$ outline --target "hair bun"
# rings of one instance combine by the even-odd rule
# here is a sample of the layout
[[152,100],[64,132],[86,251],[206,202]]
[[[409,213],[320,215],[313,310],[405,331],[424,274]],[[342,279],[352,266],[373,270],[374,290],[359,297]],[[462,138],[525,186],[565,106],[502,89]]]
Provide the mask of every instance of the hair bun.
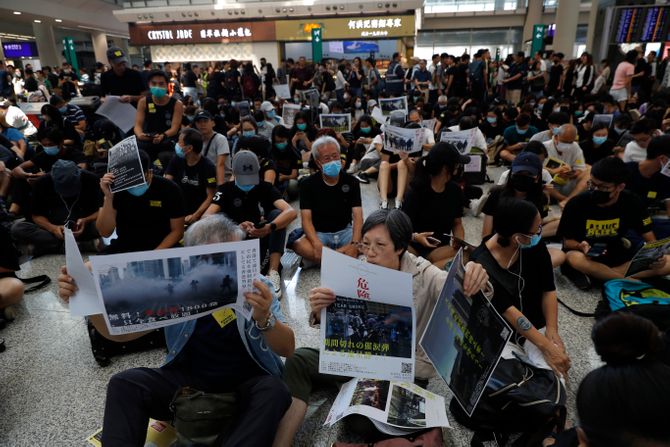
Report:
[[597,322],[594,326],[592,332],[592,339],[595,345],[596,352],[600,355],[601,359],[609,365],[619,365],[632,363],[649,358],[662,349],[664,344],[661,333],[655,324],[650,320],[628,312],[618,312],[610,315]]

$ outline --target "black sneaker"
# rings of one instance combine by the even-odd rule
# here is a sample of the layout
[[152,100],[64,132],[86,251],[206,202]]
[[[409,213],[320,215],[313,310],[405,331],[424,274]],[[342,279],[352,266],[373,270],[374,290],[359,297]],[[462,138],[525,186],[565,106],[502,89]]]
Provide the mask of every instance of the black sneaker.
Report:
[[591,287],[591,281],[589,277],[585,274],[577,270],[571,266],[567,262],[561,265],[561,273],[566,277],[579,289],[583,291],[588,291]]
[[369,184],[370,182],[368,175],[364,172],[360,172],[355,174],[354,173],[354,177],[361,183],[365,184]]

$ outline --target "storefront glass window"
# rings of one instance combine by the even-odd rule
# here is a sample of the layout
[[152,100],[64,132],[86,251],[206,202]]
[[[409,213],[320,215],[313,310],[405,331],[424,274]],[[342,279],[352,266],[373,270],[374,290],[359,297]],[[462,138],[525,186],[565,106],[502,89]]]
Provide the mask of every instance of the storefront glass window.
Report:
[[513,10],[525,6],[525,1],[511,0],[438,0],[425,0],[424,12],[429,13],[442,13],[465,12],[471,12],[494,11],[502,6],[504,10]]
[[493,56],[499,48],[501,57],[521,49],[522,28],[505,28],[501,29],[481,30],[482,29],[473,30],[443,31],[429,32],[418,32],[414,52],[415,56],[429,60],[433,54],[446,52],[453,55],[472,54],[481,48],[488,48]]

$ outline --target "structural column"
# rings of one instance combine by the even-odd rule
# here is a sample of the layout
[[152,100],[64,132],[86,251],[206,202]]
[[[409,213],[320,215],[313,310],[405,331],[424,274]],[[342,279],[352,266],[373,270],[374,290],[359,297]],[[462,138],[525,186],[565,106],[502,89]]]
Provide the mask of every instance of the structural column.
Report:
[[40,23],[33,23],[32,26],[40,61],[43,66],[59,66],[65,60],[63,55],[56,43],[56,39],[53,28],[50,24]]
[[[527,7],[526,14],[523,31],[523,41],[524,43],[532,40],[533,36],[533,29],[534,25],[542,23],[543,6],[543,2],[540,0],[529,0]],[[534,55],[530,55],[531,57]]]
[[580,0],[559,0],[558,6],[556,12],[556,33],[553,42],[553,48],[555,52],[561,52],[565,54],[566,58],[571,59],[574,55],[574,45],[576,38],[576,34],[580,8]]
[[591,9],[589,13],[588,28],[587,32],[586,45],[586,51],[593,53],[594,51],[594,41],[596,30],[596,24],[598,13],[599,0],[591,0]]
[[107,36],[104,32],[96,31],[91,31],[91,38],[96,62],[101,62],[104,64],[108,64],[106,53],[108,46],[107,40]]

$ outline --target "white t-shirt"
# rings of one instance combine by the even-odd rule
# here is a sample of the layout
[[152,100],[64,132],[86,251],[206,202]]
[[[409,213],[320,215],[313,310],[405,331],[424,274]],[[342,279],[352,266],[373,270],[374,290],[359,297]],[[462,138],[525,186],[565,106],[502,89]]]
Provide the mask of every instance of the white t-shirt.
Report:
[[[230,155],[230,150],[227,138],[223,135],[216,132],[210,140],[203,140],[203,144],[202,155],[207,157],[216,166],[218,157],[222,155]],[[227,181],[232,177],[232,171],[231,158],[230,156],[226,158],[224,180]]]
[[585,161],[583,152],[579,145],[575,142],[570,145],[559,153],[558,149],[555,144],[553,139],[544,143],[545,147],[547,148],[548,156],[562,161],[568,165],[574,170],[582,170],[586,169]]
[[552,139],[553,135],[552,131],[550,129],[545,131],[539,132],[531,137],[529,141],[538,141],[542,143],[544,143]]
[[646,160],[647,152],[646,148],[640,147],[638,143],[634,140],[628,143],[625,147],[623,158],[623,161],[627,163],[632,161],[636,162],[640,162]]
[[[542,183],[545,188],[553,188],[552,184],[553,178],[549,172],[545,168],[542,171]],[[502,173],[496,185],[504,185],[507,183],[511,170],[508,170]]]
[[9,106],[5,115],[5,119],[8,125],[19,130],[27,137],[35,134],[38,131],[32,123],[21,109],[15,106]]

